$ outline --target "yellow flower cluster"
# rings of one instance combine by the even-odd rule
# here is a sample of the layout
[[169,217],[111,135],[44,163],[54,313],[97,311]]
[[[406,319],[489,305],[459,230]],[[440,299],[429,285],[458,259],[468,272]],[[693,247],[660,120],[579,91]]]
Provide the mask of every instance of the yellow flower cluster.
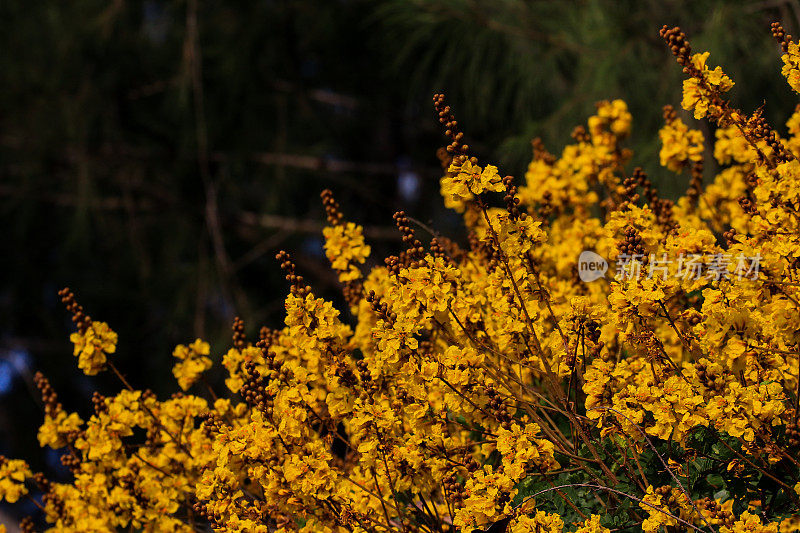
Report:
[[511,523],[510,528],[511,533],[561,533],[563,530],[563,522],[557,514],[550,514],[543,511],[539,511],[532,517],[524,515],[517,518]]
[[342,225],[328,226],[323,229],[325,240],[325,252],[333,267],[339,274],[339,281],[344,282],[352,281],[361,277],[358,266],[365,262],[371,251],[370,246],[365,244],[362,227],[351,222]]
[[0,456],[0,499],[13,503],[17,502],[20,498],[29,492],[24,483],[26,478],[31,476],[31,470],[23,460],[10,460]]
[[200,339],[196,339],[190,346],[178,345],[173,352],[173,356],[178,359],[173,368],[173,374],[177,380],[179,385],[183,391],[188,390],[199,378],[201,374],[212,367],[212,361],[208,356],[210,352],[210,345]]
[[673,171],[678,172],[688,165],[702,161],[704,148],[704,135],[698,130],[689,128],[681,119],[676,117],[665,124],[659,132],[662,147],[659,155],[661,165]]
[[[713,151],[723,168],[702,187],[703,137],[671,113],[662,132],[662,163],[674,170],[693,166],[689,194],[675,202],[661,197],[643,170],[626,168],[632,154],[623,146],[633,120],[623,101],[605,101],[557,157],[536,144],[522,185],[469,155],[450,108],[439,94],[434,101],[451,142],[441,188],[445,203],[462,214],[468,237],[460,243],[438,236],[428,242],[402,211],[394,216],[404,248],[368,269],[369,249],[361,227],[345,220],[329,190],[322,194],[329,225],[324,231],[326,254],[342,283],[350,313],[343,313],[308,287],[286,252],[277,255],[290,287],[284,324],[248,342],[242,321],[235,322],[233,347],[219,357],[201,340],[176,348],[174,374],[183,391],[164,399],[132,387],[105,356],[115,350],[116,337],[104,323],[90,322],[69,291],[63,293],[80,331],[73,335],[80,368],[92,375],[108,365],[125,387],[114,396],[95,395],[89,419],[64,411],[45,378],[36,378],[46,407],[39,443],[62,450],[73,479],[53,483],[20,461],[0,460],[0,497],[12,503],[38,489],[50,531],[78,531],[363,532],[441,533],[483,531],[609,533],[613,531],[694,531],[728,533],[796,531],[800,513],[800,436],[798,402],[800,355],[800,178],[798,116],[789,119],[789,138],[781,141],[758,112],[746,117],[721,96],[734,84],[720,69],[706,67],[707,54],[693,54],[681,30],[664,28],[662,34],[688,74],[683,107],[719,123]],[[221,363],[226,380],[189,393],[214,360]]]
[[497,167],[488,164],[484,169],[468,160],[454,162],[450,167],[446,176],[441,179],[441,191],[446,203],[450,207],[462,206],[464,202],[472,200],[475,196],[488,191],[501,192],[503,188]]
[[800,92],[800,45],[794,42],[790,42],[786,53],[781,57],[784,64],[782,68],[782,74],[787,80],[791,88],[797,92]]
[[73,333],[70,338],[74,346],[74,355],[78,357],[78,366],[86,375],[94,375],[104,369],[107,359],[107,355],[116,352],[117,334],[104,322],[92,321],[86,330]]
[[714,98],[717,93],[725,93],[733,87],[734,83],[718,66],[712,70],[707,67],[706,62],[710,54],[709,52],[694,54],[691,58],[691,65],[700,73],[684,81],[682,107],[687,110],[693,111],[695,119],[704,118],[710,110],[717,111]]

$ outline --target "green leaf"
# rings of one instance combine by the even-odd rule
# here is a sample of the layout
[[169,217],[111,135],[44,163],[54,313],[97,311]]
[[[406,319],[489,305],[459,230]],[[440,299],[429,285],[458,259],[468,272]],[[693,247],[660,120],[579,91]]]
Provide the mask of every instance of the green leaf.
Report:
[[715,488],[721,488],[725,486],[725,482],[723,478],[720,474],[708,474],[705,479],[708,484]]

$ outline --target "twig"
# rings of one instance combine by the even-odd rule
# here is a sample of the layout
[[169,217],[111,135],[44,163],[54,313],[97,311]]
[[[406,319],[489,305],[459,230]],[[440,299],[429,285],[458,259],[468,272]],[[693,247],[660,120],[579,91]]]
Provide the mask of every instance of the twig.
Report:
[[227,253],[221,228],[217,195],[217,187],[212,178],[209,165],[209,156],[207,126],[204,108],[204,94],[202,78],[201,52],[198,25],[198,0],[188,0],[187,5],[186,26],[187,30],[184,53],[189,66],[193,97],[196,132],[197,154],[199,172],[204,185],[206,197],[205,214],[206,223],[223,283],[223,291],[232,293],[233,298],[227,298],[235,301],[240,313],[244,313],[249,308],[246,295],[234,278],[230,259]]
[[[259,214],[251,212],[242,212],[238,217],[240,223],[253,226],[257,226],[267,229],[278,229],[290,233],[302,233],[321,234],[323,229],[327,224],[323,222],[313,220],[292,218],[283,216],[266,214]],[[369,239],[375,241],[400,241],[402,236],[395,227],[385,226],[368,226],[364,228],[364,236]]]
[[702,533],[706,533],[705,531],[682,519],[672,514],[665,510],[627,493],[614,489],[605,486],[579,483],[562,485],[542,490],[527,497],[515,507],[518,508],[523,504],[539,495],[556,490],[564,488],[576,488],[574,487],[588,488],[610,492],[628,498],[637,502],[641,505],[645,505],[653,509],[666,515],[684,525]]
[[712,532],[716,533],[716,531],[711,524],[707,521],[694,502],[689,491],[685,488],[677,476],[675,476],[661,455],[654,446],[644,430],[640,426],[625,415],[617,410],[612,408],[607,408],[599,407],[591,410],[605,410],[613,412],[621,416],[634,425],[642,435],[649,446],[667,471],[680,488],[683,493],[691,504],[694,509],[708,526]]

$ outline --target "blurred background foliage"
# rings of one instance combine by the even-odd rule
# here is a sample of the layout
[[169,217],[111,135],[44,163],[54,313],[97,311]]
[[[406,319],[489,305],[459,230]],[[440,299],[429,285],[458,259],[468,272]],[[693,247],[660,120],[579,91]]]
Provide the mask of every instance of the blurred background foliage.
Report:
[[68,284],[92,317],[108,321],[120,334],[118,361],[135,386],[149,386],[163,396],[176,388],[171,377],[172,347],[200,336],[211,341],[217,361],[225,352],[234,315],[243,316],[252,337],[261,325],[280,326],[286,287],[273,256],[280,247],[291,251],[317,292],[335,298],[336,284],[322,252],[320,190],[332,187],[347,217],[365,225],[377,257],[397,249],[400,241],[391,226],[391,212],[401,208],[446,234],[457,231],[458,218],[439,207],[437,148],[443,144],[430,102],[433,92],[445,90],[475,153],[484,161],[499,162],[502,172],[522,176],[536,135],[556,154],[601,99],[625,98],[634,116],[634,163],[643,166],[669,195],[685,190],[687,182],[657,167],[662,105],[679,105],[682,74],[657,33],[662,24],[681,24],[696,51],[711,50],[710,64],[721,64],[737,83],[732,96],[746,112],[766,102],[765,115],[779,130],[797,102],[780,75],[779,49],[770,36],[769,22],[777,20],[797,36],[800,5],[796,0],[754,1],[594,0],[556,1],[490,0],[225,0],[75,0],[68,2],[17,1],[0,3],[0,212],[5,253],[0,281],[0,453],[24,457],[39,467],[57,468],[57,455],[40,452],[33,436],[42,416],[30,384],[33,371],[42,369],[52,380],[66,407],[87,414],[92,389],[110,393],[118,387],[108,375],[89,380],[78,372],[68,339],[72,326],[55,293]]

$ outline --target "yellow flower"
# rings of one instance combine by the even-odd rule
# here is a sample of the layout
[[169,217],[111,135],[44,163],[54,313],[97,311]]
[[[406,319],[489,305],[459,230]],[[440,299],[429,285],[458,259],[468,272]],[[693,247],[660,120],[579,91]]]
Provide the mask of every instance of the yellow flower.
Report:
[[784,64],[781,73],[787,80],[791,88],[797,92],[800,92],[800,46],[795,42],[790,42],[787,53],[782,55],[782,60]]
[[453,164],[448,171],[449,175],[442,178],[442,194],[448,196],[453,201],[469,201],[476,195],[489,191],[499,192],[505,190],[496,167],[488,164],[485,168],[473,164],[467,159],[461,164]]
[[70,338],[74,345],[74,355],[79,357],[78,367],[88,375],[95,375],[104,368],[107,360],[106,355],[116,352],[117,334],[109,328],[108,323],[93,321],[85,331],[73,333]]
[[361,277],[361,273],[357,266],[364,263],[369,256],[371,250],[369,245],[365,244],[362,227],[351,222],[332,226],[328,226],[323,229],[323,234],[325,238],[325,252],[333,267],[339,274],[339,282],[352,281]]
[[678,118],[677,118],[667,123],[659,132],[662,146],[659,156],[661,165],[673,171],[678,172],[691,163],[702,161],[704,146],[704,138],[702,132],[694,129],[690,129]]
[[190,346],[178,345],[173,352],[173,356],[178,359],[173,368],[173,374],[177,380],[182,390],[186,391],[197,381],[202,373],[211,368],[212,364],[211,358],[207,357],[210,352],[210,345],[200,339],[196,339]]
[[66,446],[67,442],[67,435],[78,431],[83,422],[76,412],[68,415],[64,410],[59,410],[54,418],[48,415],[39,430],[38,439],[41,447],[47,446],[56,449]]
[[581,523],[575,533],[610,533],[610,529],[601,526],[600,521],[601,516],[592,514],[588,519]]
[[533,517],[523,515],[518,517],[511,522],[508,529],[512,533],[562,533],[564,524],[561,518],[556,513],[547,513],[543,511],[537,511]]
[[725,525],[719,528],[720,533],[778,533],[779,529],[779,523],[775,522],[773,523],[763,524],[760,518],[756,515],[745,511],[731,527]]
[[713,70],[708,69],[706,62],[710,52],[705,52],[692,55],[691,63],[700,73],[699,78],[693,77],[683,81],[683,94],[682,107],[688,111],[694,110],[694,118],[699,119],[705,117],[713,103],[715,89],[720,93],[726,92],[732,88],[734,83],[718,66]]
[[31,470],[25,462],[21,460],[10,460],[0,456],[0,500],[5,500],[10,503],[15,503],[23,496],[27,494],[28,490],[25,485],[25,480],[32,476]]
[[607,147],[614,150],[620,140],[626,137],[630,134],[632,121],[632,116],[628,110],[627,104],[623,100],[618,99],[611,101],[602,101],[597,104],[597,114],[590,117],[588,121],[589,130],[593,145]]
[[795,514],[782,520],[779,525],[779,533],[795,533],[800,530],[800,515]]

